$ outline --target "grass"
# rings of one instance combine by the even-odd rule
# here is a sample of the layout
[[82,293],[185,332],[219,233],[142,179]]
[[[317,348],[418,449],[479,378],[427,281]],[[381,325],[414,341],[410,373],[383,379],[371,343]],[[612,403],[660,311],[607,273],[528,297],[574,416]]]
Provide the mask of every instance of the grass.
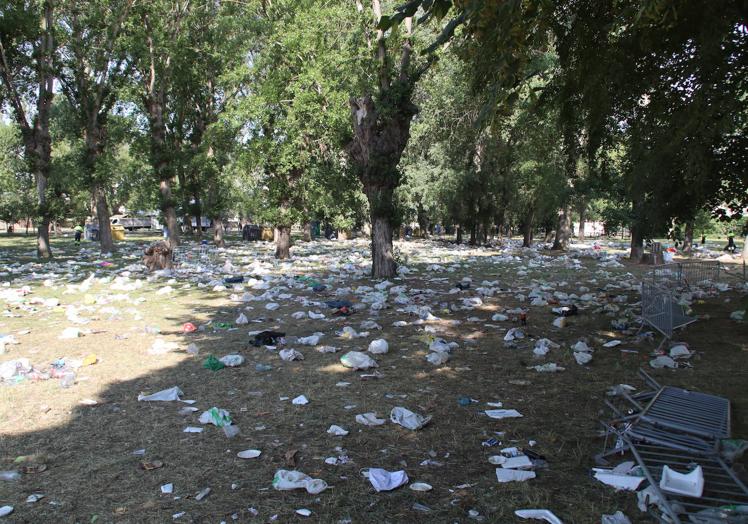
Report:
[[[489,320],[495,310],[529,304],[516,301],[517,290],[537,281],[567,282],[556,289],[572,292],[584,284],[597,294],[627,294],[630,306],[638,300],[634,291],[601,289],[630,279],[641,267],[599,269],[592,259],[583,259],[582,270],[566,270],[560,257],[530,268],[527,259],[498,263],[490,250],[465,248],[455,256],[436,243],[406,242],[399,244],[416,272],[395,283],[414,289],[436,289],[437,295],[423,303],[438,303],[443,321],[427,323],[436,334],[461,345],[448,365],[436,368],[425,362],[424,326],[392,327],[394,320],[415,320],[392,307],[372,316],[367,309],[347,318],[328,317],[324,321],[292,320],[292,312],[306,309],[299,300],[282,301],[278,311],[266,311],[263,302],[238,303],[229,299],[231,292],[196,286],[208,276],[200,273],[174,282],[148,278],[138,290],[112,289],[112,278],[138,259],[136,247],[157,237],[135,234],[111,260],[113,267],[102,267],[95,252],[82,255],[69,239],[52,237],[57,260],[42,264],[33,263],[33,238],[0,239],[0,273],[8,263],[32,264],[12,276],[14,287],[27,283],[33,289],[23,302],[9,305],[6,316],[0,318],[0,333],[14,333],[20,342],[0,357],[0,362],[25,356],[41,369],[57,358],[80,359],[95,353],[98,363],[78,369],[76,386],[63,390],[56,379],[0,387],[0,470],[18,468],[17,457],[28,457],[23,464],[45,464],[45,472],[24,474],[19,482],[0,482],[0,503],[16,506],[7,522],[170,522],[174,513],[187,512],[176,522],[217,522],[237,516],[237,522],[297,521],[296,508],[312,509],[311,522],[470,522],[466,513],[474,508],[490,522],[515,522],[514,509],[546,506],[568,523],[598,522],[601,514],[622,510],[635,522],[650,522],[637,511],[633,495],[616,493],[588,476],[601,443],[597,423],[607,387],[621,382],[641,386],[635,372],[646,363],[655,344],[627,339],[622,347],[639,351],[631,354],[600,347],[611,336],[609,315],[586,309],[563,330],[552,328],[549,307],[531,307],[526,329],[528,337],[512,348],[503,343],[504,332],[516,324]],[[731,291],[695,304],[695,313],[709,316],[677,336],[698,352],[692,369],[653,372],[660,382],[728,396],[733,400],[734,435],[746,436],[748,335],[744,325],[727,319],[741,295]],[[233,245],[227,256],[247,269],[258,260],[270,274],[307,274],[323,279],[334,288],[373,285],[369,278],[334,269],[326,258],[303,257],[291,265],[273,261],[271,245]],[[138,392],[151,393],[177,384],[201,411],[213,406],[228,409],[242,433],[230,440],[211,425],[201,434],[183,434],[183,427],[200,425],[196,416],[176,413],[183,404],[137,402]],[[550,465],[528,483],[498,484],[487,458],[503,446],[529,447],[531,439]],[[323,343],[341,348],[338,354],[322,354],[309,347],[293,345],[306,356],[303,362],[282,362],[274,352],[249,345],[248,330],[277,329],[295,337],[323,331]],[[391,352],[379,357],[381,378],[366,381],[337,362],[342,351],[365,350],[371,338],[387,338]],[[418,494],[406,488],[377,494],[360,474],[367,466],[406,470],[412,481],[425,481],[435,489]],[[506,291],[486,300],[477,310],[445,313],[442,306],[476,294],[472,291],[448,295],[448,290],[464,276],[472,277],[475,286],[483,280],[497,280]],[[434,417],[430,424],[416,433],[392,424],[370,428],[354,423],[355,414],[374,411],[383,418],[397,405]],[[315,497],[303,491],[281,492],[270,488],[275,470],[297,469],[328,482],[332,488]],[[557,374],[540,374],[526,368],[536,363],[532,353],[533,339],[547,337],[563,346],[547,356],[568,370]],[[366,252],[366,242],[315,243],[313,250],[342,263]],[[241,311],[254,322],[231,331],[211,329],[184,336],[182,323],[233,322]],[[91,331],[79,339],[61,340],[57,337],[68,324],[65,307],[72,305],[91,322],[79,327]],[[213,372],[201,367],[205,355],[242,354],[248,361],[241,367]],[[345,325],[356,327],[370,317],[384,328],[364,339],[342,340],[333,334]],[[493,400],[520,411],[524,418],[494,421],[479,413]],[[597,350],[589,367],[577,366],[568,347],[583,337]],[[182,350],[160,355],[147,353],[157,336],[177,343]],[[295,288],[288,293],[311,300],[338,298]],[[260,459],[240,460],[235,453],[248,448],[261,449]],[[332,423],[351,430],[347,437],[332,437],[325,432]],[[340,466],[326,466],[323,458],[345,454],[351,462]],[[304,394],[311,400],[307,406],[294,406],[286,399]],[[60,307],[32,303],[37,298],[60,298]],[[149,471],[139,468],[142,461],[162,461],[163,467]],[[47,496],[33,505],[23,501],[35,491]],[[197,359],[183,351],[190,342],[200,347]],[[161,495],[160,485],[173,482],[175,495]],[[464,408],[456,401],[465,396],[481,401]],[[502,445],[488,449],[480,443],[494,436]],[[454,271],[425,272],[432,262]],[[194,495],[207,486],[213,491],[199,502]],[[295,467],[287,464],[286,453],[297,450]],[[256,372],[256,362],[272,365],[271,372]],[[430,507],[428,514],[413,509],[414,501]],[[145,326],[159,326],[161,334],[146,333]],[[155,294],[167,284],[174,289],[170,294]],[[98,278],[89,285],[84,280],[91,272]],[[71,261],[82,264],[67,276]],[[427,458],[443,465],[420,466]],[[145,448],[142,458],[131,452]],[[528,274],[516,276],[522,265]],[[300,244],[294,252],[310,249]]]

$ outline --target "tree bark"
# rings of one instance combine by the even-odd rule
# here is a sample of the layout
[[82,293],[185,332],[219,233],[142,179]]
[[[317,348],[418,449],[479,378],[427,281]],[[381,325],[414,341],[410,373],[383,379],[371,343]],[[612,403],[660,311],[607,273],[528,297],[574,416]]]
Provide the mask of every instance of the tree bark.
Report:
[[282,260],[286,259],[290,257],[291,237],[291,227],[286,225],[282,225],[280,226],[276,226],[274,234],[276,246],[275,258]]
[[569,204],[567,203],[563,207],[558,219],[558,223],[556,232],[556,236],[552,248],[554,250],[566,250],[568,247],[568,242],[570,235],[570,213]]
[[461,245],[462,241],[463,231],[461,225],[457,225],[456,228],[456,243]]
[[470,229],[470,238],[469,243],[472,247],[476,244],[477,234],[477,225],[473,224]]
[[225,247],[224,230],[223,220],[219,217],[215,217],[212,219],[213,223],[213,236],[214,244],[218,247]]
[[179,245],[179,227],[176,212],[172,198],[171,183],[169,179],[161,179],[159,186],[161,202],[161,207],[168,233],[168,243],[170,248],[173,249]]
[[201,208],[202,204],[200,199],[196,194],[194,197],[195,201],[194,216],[196,224],[196,228],[195,233],[198,240],[202,238],[203,229],[202,224],[202,219]]
[[632,223],[631,232],[630,260],[637,263],[640,263],[643,257],[644,253],[644,241],[640,226]]
[[306,221],[303,226],[303,240],[306,242],[310,242],[312,239],[312,226],[310,221]]
[[528,223],[523,226],[523,242],[522,247],[527,247],[527,248],[531,247],[532,243],[532,225]]
[[417,211],[417,219],[421,233],[421,238],[429,238],[430,234],[430,222],[426,212],[419,203]]
[[396,274],[396,263],[394,259],[393,246],[393,228],[389,216],[376,216],[372,215],[371,219],[372,225],[372,278],[389,278]]
[[111,253],[115,250],[111,230],[109,209],[104,189],[99,184],[95,184],[92,191],[94,198],[97,218],[99,223],[99,229],[100,249],[102,253]]
[[693,245],[694,229],[694,225],[693,221],[689,221],[686,223],[685,230],[684,239],[683,252],[689,254],[692,252]]
[[585,226],[587,205],[586,201],[582,201],[579,208],[579,229],[577,237],[582,242],[585,238]]
[[748,234],[746,234],[744,238],[744,245],[742,254],[744,263],[744,267],[745,269],[745,265],[748,261]]

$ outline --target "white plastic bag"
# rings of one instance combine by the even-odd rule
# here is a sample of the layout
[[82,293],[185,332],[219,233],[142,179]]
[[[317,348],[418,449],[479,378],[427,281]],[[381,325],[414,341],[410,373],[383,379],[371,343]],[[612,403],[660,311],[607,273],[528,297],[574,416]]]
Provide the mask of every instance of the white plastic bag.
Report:
[[368,479],[377,492],[393,490],[405,484],[409,481],[408,477],[405,471],[401,470],[400,471],[390,472],[380,468],[372,468],[368,470]]
[[309,494],[319,494],[327,488],[327,483],[320,479],[314,479],[299,471],[290,470],[278,470],[275,474],[272,483],[275,490],[283,490],[306,489]]
[[375,339],[369,344],[368,351],[373,354],[386,354],[388,351],[388,344],[386,340],[382,339]]
[[411,430],[417,430],[423,427],[431,420],[432,416],[427,416],[425,417],[402,407],[396,407],[391,410],[390,419],[393,423],[400,425]]
[[228,367],[235,367],[239,366],[244,363],[244,357],[240,355],[235,354],[232,354],[221,357],[219,361]]
[[289,349],[284,349],[279,351],[279,355],[282,360],[287,361],[291,361],[304,360],[304,356],[296,350],[291,348],[287,348]]
[[351,351],[339,357],[342,365],[348,368],[355,369],[353,370],[376,368],[378,365],[375,360],[365,353],[356,351]]

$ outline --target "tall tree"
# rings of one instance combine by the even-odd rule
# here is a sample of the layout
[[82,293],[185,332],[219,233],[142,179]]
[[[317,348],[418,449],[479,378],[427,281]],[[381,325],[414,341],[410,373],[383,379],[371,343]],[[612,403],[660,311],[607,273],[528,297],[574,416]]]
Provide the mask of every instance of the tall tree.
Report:
[[12,2],[3,7],[3,15],[0,21],[0,73],[3,88],[1,101],[9,105],[14,118],[20,129],[24,147],[24,155],[34,176],[37,194],[35,219],[37,223],[37,255],[41,258],[52,258],[52,252],[49,240],[50,215],[47,189],[50,175],[51,141],[49,129],[50,113],[54,92],[54,55],[56,48],[54,33],[54,4],[52,0],[23,3]]
[[125,66],[126,54],[121,45],[120,35],[134,0],[115,0],[92,2],[81,0],[64,0],[64,14],[60,17],[61,67],[60,78],[63,92],[76,111],[85,146],[84,168],[90,187],[99,229],[101,251],[106,253],[114,250],[110,226],[110,209],[106,194],[107,180],[98,165],[107,145],[107,129],[109,114],[117,99],[117,90],[129,72]]
[[[349,99],[353,128],[353,138],[347,148],[352,166],[363,187],[370,207],[372,276],[376,278],[387,278],[395,275],[396,265],[393,254],[393,219],[396,214],[394,203],[394,193],[402,180],[399,163],[410,136],[411,122],[419,110],[413,102],[414,90],[418,81],[434,61],[436,55],[430,55],[425,60],[414,55],[413,18],[414,12],[408,12],[403,15],[404,31],[391,23],[392,18],[384,18],[380,0],[372,0],[371,9],[376,26],[370,36],[371,47],[376,59],[375,63],[367,62],[366,67],[374,67],[377,75],[371,75],[377,80],[364,88],[363,95]],[[358,12],[363,12],[364,6],[357,1]]]

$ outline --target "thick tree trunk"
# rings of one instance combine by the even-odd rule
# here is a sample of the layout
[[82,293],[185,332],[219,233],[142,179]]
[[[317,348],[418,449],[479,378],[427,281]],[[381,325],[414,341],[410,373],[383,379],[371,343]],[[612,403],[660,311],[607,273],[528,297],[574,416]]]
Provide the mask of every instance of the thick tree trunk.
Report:
[[457,245],[462,243],[463,231],[461,225],[457,225],[456,228],[456,241]]
[[372,255],[372,278],[390,278],[396,275],[396,263],[394,259],[393,246],[393,228],[389,216],[377,216],[371,215],[372,231],[371,245]]
[[421,238],[429,238],[430,234],[430,222],[428,217],[423,207],[419,205],[417,211],[417,219],[421,233]]
[[476,224],[473,224],[470,229],[470,238],[469,243],[472,247],[476,244],[477,226]]
[[276,246],[275,257],[278,259],[283,260],[290,257],[291,238],[291,226],[276,226],[275,229],[274,235]]
[[568,246],[568,242],[570,235],[570,211],[569,206],[567,203],[562,209],[561,213],[559,216],[555,239],[552,248],[554,250],[566,250]]
[[632,223],[631,232],[630,259],[631,260],[636,263],[640,263],[643,257],[644,253],[644,241],[640,226]]
[[99,224],[99,228],[100,248],[102,253],[111,253],[115,250],[111,231],[110,220],[110,214],[105,192],[103,188],[98,183],[92,189],[96,209],[96,213]]
[[213,217],[213,238],[214,244],[218,247],[225,247],[224,230],[223,220],[219,217]]
[[586,213],[587,205],[586,201],[582,201],[580,205],[579,210],[579,228],[577,238],[581,241],[585,240],[585,231]]
[[683,249],[684,253],[690,254],[692,252],[694,231],[694,226],[693,221],[688,221],[685,227],[684,242]]
[[303,226],[303,240],[306,242],[310,242],[312,239],[312,226],[310,221],[306,221]]
[[171,184],[169,179],[162,179],[159,184],[161,203],[161,207],[165,221],[165,225],[168,229],[168,240],[169,246],[172,250],[179,245],[179,227],[175,208],[172,197]]
[[531,225],[526,225],[523,229],[523,242],[522,247],[531,247],[532,241],[532,229]]

